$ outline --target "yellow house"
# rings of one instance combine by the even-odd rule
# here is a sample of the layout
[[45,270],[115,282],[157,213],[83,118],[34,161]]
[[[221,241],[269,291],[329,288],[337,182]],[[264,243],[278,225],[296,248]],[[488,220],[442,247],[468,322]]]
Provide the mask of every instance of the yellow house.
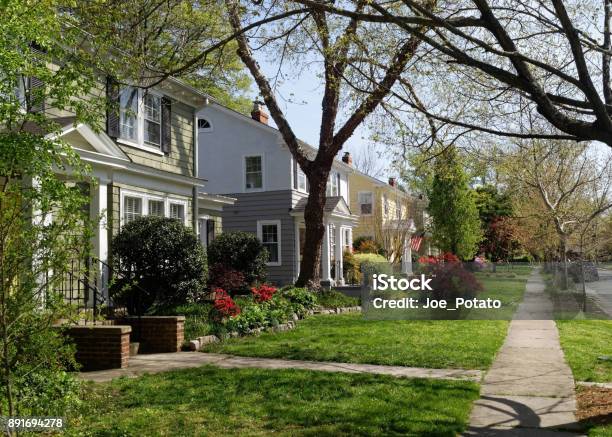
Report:
[[[412,253],[410,239],[414,234],[423,232],[424,210],[425,202],[418,197],[412,195],[399,187],[395,178],[389,178],[388,183],[369,176],[355,168],[349,175],[350,197],[350,210],[359,215],[359,223],[353,230],[353,241],[360,237],[366,237],[375,241],[384,248],[389,261],[402,264],[402,272],[411,274],[411,263]],[[348,165],[352,165],[352,158],[347,151],[341,159]]]

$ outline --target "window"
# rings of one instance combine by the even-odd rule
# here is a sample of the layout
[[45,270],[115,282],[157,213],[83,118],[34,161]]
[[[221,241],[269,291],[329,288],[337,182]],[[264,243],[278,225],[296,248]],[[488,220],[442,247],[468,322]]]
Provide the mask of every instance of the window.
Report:
[[396,199],[396,218],[399,220],[401,220],[402,215],[401,210],[401,203],[399,199]]
[[329,196],[338,196],[339,194],[339,186],[340,174],[336,172],[331,172],[328,179],[326,191],[326,195]]
[[129,87],[122,89],[120,96],[120,137],[129,140],[138,141],[138,90],[135,88]]
[[387,216],[389,212],[389,205],[388,198],[386,194],[384,194],[383,197],[383,203],[384,211],[384,215]]
[[351,232],[350,228],[344,228],[343,231],[343,251],[346,252],[352,252]]
[[263,188],[263,181],[262,160],[262,156],[251,156],[249,157],[245,157],[245,179],[246,189],[259,189]]
[[329,224],[329,239],[331,259],[332,261],[336,261],[335,257],[337,244],[336,237],[336,230],[335,225],[331,224],[330,226]]
[[268,265],[277,266],[281,266],[280,253],[280,220],[275,220],[273,221],[258,221],[257,225],[258,237],[269,254]]
[[297,186],[298,190],[305,192],[309,192],[308,182],[306,176],[302,170],[298,166],[297,175]]
[[178,219],[185,223],[187,206],[187,201],[180,199],[174,199],[166,196],[154,195],[132,191],[125,190],[121,190],[120,198],[121,212],[120,210],[121,226],[134,220],[138,217],[151,215],[153,216],[170,217]]
[[137,197],[130,197],[126,196],[124,199],[124,225],[134,220],[142,215],[142,199]]
[[204,132],[208,132],[212,131],[212,126],[210,122],[206,119],[201,118],[199,119],[198,120],[198,127],[199,131]]
[[185,206],[184,204],[174,203],[170,203],[170,212],[169,217],[183,221],[185,220]]
[[143,100],[144,106],[144,142],[151,145],[157,146],[161,146],[161,98],[150,93],[146,93]]
[[162,217],[165,216],[165,208],[164,201],[162,200],[154,200],[152,199],[148,201],[148,211],[149,215],[160,216]]
[[208,219],[206,222],[206,241],[207,245],[211,243],[215,238],[215,221],[212,219]]
[[372,199],[373,197],[372,192],[362,192],[358,193],[358,202],[360,206],[360,210],[361,214],[365,215],[369,215],[372,214]]

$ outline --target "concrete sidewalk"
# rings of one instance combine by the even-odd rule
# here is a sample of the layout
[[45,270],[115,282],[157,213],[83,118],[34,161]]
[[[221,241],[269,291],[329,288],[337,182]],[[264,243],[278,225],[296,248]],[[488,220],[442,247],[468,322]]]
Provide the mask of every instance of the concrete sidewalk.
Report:
[[212,365],[222,368],[250,368],[273,369],[298,369],[331,372],[366,373],[412,378],[425,378],[480,381],[483,373],[479,370],[449,369],[435,369],[378,365],[290,360],[231,356],[230,355],[194,352],[180,352],[176,353],[150,354],[130,357],[129,367],[125,369],[115,369],[80,373],[80,379],[98,382],[104,382],[120,377],[135,377],[149,373],[158,373],[166,371],[199,367],[205,365]]
[[474,404],[470,419],[470,427],[464,435],[473,436],[551,436],[578,435],[570,431],[580,429],[575,418],[576,403],[574,393],[574,380],[570,369],[565,361],[555,322],[551,320],[553,307],[552,303],[544,291],[545,285],[539,273],[535,273],[529,278],[523,302],[519,305],[515,319],[511,322],[507,337],[490,370],[485,376],[481,391],[481,399]]

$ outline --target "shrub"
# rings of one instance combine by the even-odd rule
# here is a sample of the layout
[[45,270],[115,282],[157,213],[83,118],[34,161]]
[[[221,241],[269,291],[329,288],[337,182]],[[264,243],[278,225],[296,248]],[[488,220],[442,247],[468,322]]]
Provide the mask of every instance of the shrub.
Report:
[[359,263],[352,252],[347,250],[343,254],[343,276],[346,282],[350,284],[356,284],[361,283],[361,275]]
[[317,296],[317,301],[318,305],[324,308],[351,307],[359,305],[360,298],[347,296],[340,292],[334,290],[321,292]]
[[369,279],[374,274],[392,274],[392,267],[388,261],[384,256],[376,254],[355,254],[354,257],[359,264],[359,269],[362,275]]
[[214,299],[211,317],[211,319],[217,321],[221,321],[226,318],[231,317],[237,316],[241,311],[240,307],[238,306],[225,290],[221,289],[216,289],[213,291],[214,295]]
[[468,299],[475,297],[477,293],[483,289],[482,285],[473,273],[466,269],[456,256],[450,253],[446,253],[435,257],[421,257],[419,261],[423,273],[433,277],[430,284],[433,291],[428,292],[427,296],[435,300],[445,300],[448,302],[454,302],[457,297],[462,297]]
[[369,237],[365,237],[361,236],[356,238],[353,243],[353,247],[356,252],[361,253],[366,253],[379,254],[382,250],[379,244]]
[[211,289],[220,288],[232,292],[243,290],[246,285],[245,277],[243,273],[232,269],[220,263],[216,263],[209,267],[209,274],[210,278],[209,283]]
[[[256,282],[264,282],[266,275],[266,265],[268,258],[267,252],[262,244],[254,234],[243,232],[225,232],[220,235],[209,245],[208,252],[208,258],[211,265],[219,264],[230,270],[237,271],[244,275],[244,282],[240,288],[244,290],[248,290],[248,286]],[[219,278],[213,278],[215,282]]]
[[309,310],[313,309],[317,304],[317,297],[314,293],[305,288],[290,287],[282,289],[276,296],[281,296],[287,300],[290,304],[293,312],[303,317],[307,312]]
[[256,302],[264,302],[270,300],[277,290],[276,288],[270,285],[266,284],[262,284],[251,288],[252,293]]
[[172,306],[200,300],[203,296],[207,275],[206,256],[195,234],[178,220],[154,216],[144,216],[126,224],[112,240],[113,257],[113,269],[120,273],[111,286],[111,294],[116,304],[125,305],[131,314],[147,311],[156,306]]

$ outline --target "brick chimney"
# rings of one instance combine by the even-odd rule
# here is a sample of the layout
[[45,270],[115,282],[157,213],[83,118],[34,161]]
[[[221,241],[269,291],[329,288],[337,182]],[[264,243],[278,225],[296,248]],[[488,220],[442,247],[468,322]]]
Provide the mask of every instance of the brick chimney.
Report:
[[342,161],[346,164],[350,166],[352,166],[352,157],[350,153],[351,152],[345,152],[342,157]]
[[390,186],[395,187],[396,185],[396,178],[394,177],[389,177],[388,182]]
[[253,109],[251,113],[251,117],[255,120],[259,122],[267,125],[269,117],[266,111],[265,111],[263,102],[262,102],[255,100],[254,102]]

